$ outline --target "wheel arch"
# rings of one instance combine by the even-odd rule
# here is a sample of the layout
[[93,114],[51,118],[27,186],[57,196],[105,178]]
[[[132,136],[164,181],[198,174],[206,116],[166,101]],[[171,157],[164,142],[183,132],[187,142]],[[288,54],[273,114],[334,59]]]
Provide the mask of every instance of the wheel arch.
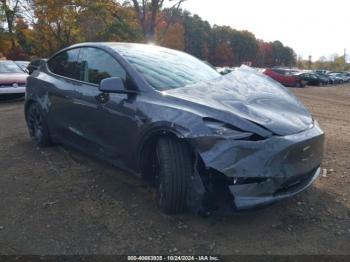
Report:
[[25,118],[27,121],[27,113],[29,106],[35,103],[38,103],[33,99],[29,99],[27,100],[26,101],[24,107],[24,112]]
[[143,177],[147,178],[152,179],[152,166],[154,154],[158,140],[162,137],[167,137],[179,140],[187,145],[193,157],[193,160],[198,159],[197,163],[203,163],[197,151],[192,143],[179,131],[172,128],[166,127],[159,127],[146,134],[142,140],[139,147],[138,152],[138,161],[141,173]]

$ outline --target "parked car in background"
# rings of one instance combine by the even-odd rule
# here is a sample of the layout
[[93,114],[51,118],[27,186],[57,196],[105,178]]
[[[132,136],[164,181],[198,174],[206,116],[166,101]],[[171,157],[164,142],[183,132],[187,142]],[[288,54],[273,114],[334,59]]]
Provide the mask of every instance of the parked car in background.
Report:
[[346,82],[350,82],[350,74],[347,72],[340,72],[339,74],[343,77],[345,83]]
[[28,61],[14,61],[24,72],[28,73],[27,69],[27,65],[28,66],[30,62]]
[[30,75],[36,70],[38,70],[38,69],[42,64],[46,62],[47,59],[43,59],[43,58],[41,59],[35,59],[31,61],[27,67],[27,70]]
[[297,76],[305,82],[306,82],[307,85],[319,86],[322,85],[327,85],[329,81],[329,78],[324,78],[316,74],[311,73],[307,73],[304,72],[296,74],[296,76]]
[[[208,198],[212,196],[212,201],[224,201],[229,198],[231,205],[239,209],[247,209],[271,204],[299,193],[309,187],[319,175],[323,152],[324,133],[303,104],[287,89],[250,68],[243,67],[223,76],[211,67],[194,57],[185,53],[151,45],[123,43],[87,43],[72,46],[58,52],[28,78],[25,113],[29,133],[37,145],[46,146],[54,142],[66,144],[122,167],[135,174],[149,179],[157,186],[159,207],[167,214],[179,213],[189,209],[196,211],[205,209]],[[224,193],[226,198],[215,198]]]
[[332,84],[332,80],[331,80],[330,76],[329,76],[326,74],[314,71],[314,75],[315,74],[324,82],[322,83],[328,84]]
[[228,67],[217,67],[216,69],[221,75],[225,75],[230,73],[234,70],[232,68]]
[[330,74],[326,75],[330,78],[330,83],[333,84],[339,84],[343,83],[343,79],[334,75]]
[[25,94],[27,77],[28,77],[28,74],[23,71],[16,63],[12,61],[4,60],[5,61],[0,61],[0,94],[3,98],[4,96],[9,97],[13,97],[22,96]]
[[314,70],[313,72],[317,74],[321,74],[326,75],[330,73],[330,71],[328,70]]
[[334,72],[332,73],[329,74],[329,75],[334,77],[340,82],[338,83],[342,83],[349,82],[350,81],[350,77],[349,77],[346,75],[342,73]]
[[291,72],[280,69],[272,69],[268,68],[263,71],[264,74],[279,82],[283,85],[289,87],[304,87],[306,83],[303,79],[301,79],[297,76],[292,74]]

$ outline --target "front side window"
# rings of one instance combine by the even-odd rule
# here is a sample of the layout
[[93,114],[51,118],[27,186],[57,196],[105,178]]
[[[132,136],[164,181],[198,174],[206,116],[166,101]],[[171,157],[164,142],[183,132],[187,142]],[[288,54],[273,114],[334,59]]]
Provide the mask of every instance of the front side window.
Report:
[[79,54],[80,49],[76,48],[77,49],[73,49],[60,53],[48,61],[48,66],[51,72],[58,75],[74,79],[79,80],[80,66],[78,62]]
[[103,50],[100,49],[87,47],[81,49],[80,60],[81,64],[80,73],[80,80],[86,82],[99,85],[102,80],[106,78],[114,77],[118,77],[125,81],[126,81],[126,72],[117,61],[113,57]]
[[187,86],[199,82],[212,80],[221,76],[217,71],[203,62],[190,55],[174,50],[148,45],[131,45],[115,44],[110,46],[117,51],[121,55],[137,70],[152,87],[160,91]]

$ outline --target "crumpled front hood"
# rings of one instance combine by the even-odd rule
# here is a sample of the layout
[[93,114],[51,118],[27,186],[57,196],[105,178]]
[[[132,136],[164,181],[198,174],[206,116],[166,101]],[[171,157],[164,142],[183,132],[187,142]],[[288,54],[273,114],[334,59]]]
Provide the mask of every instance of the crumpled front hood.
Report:
[[169,90],[165,92],[167,95],[188,101],[221,111],[224,119],[219,119],[230,123],[230,115],[233,114],[257,124],[269,130],[278,135],[288,135],[298,133],[307,129],[312,125],[312,118],[309,112],[304,106],[289,90],[270,78],[248,67],[244,66],[227,75],[209,82],[203,82],[181,88]]

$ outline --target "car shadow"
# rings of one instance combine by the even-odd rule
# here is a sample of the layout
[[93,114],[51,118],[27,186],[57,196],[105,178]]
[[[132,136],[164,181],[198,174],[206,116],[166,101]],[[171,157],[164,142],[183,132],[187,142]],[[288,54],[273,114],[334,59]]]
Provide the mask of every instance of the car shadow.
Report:
[[[341,211],[341,216],[346,217],[350,217],[350,210],[342,204],[340,200],[322,189],[317,187],[317,180],[316,183],[303,192],[293,197],[271,205],[251,210],[238,211],[233,208],[233,203],[228,202],[220,206],[218,210],[212,212],[212,214],[206,218],[189,212],[183,215],[174,216],[183,219],[195,219],[206,220],[213,224],[216,221],[232,221],[237,224],[241,219],[243,223],[250,223],[259,218],[273,214],[279,214],[280,220],[284,223],[288,223],[293,221],[300,227],[306,227],[308,222],[310,223],[320,221],[322,217],[326,217],[331,209]],[[81,165],[88,165],[93,171],[94,177],[94,181],[99,188],[103,188],[105,193],[115,199],[120,198],[122,194],[132,195],[139,198],[138,202],[142,202],[144,209],[156,211],[156,214],[160,212],[156,204],[156,190],[150,182],[136,176],[111,165],[101,160],[93,158],[80,152],[70,148],[60,146],[69,156],[72,160]],[[116,190],[122,185],[123,189],[120,191]],[[334,213],[335,217],[339,216]],[[279,228],[277,223],[276,228]]]
[[17,102],[23,102],[25,97],[24,94],[19,95],[17,94],[1,94],[0,97],[0,104],[12,103]]

